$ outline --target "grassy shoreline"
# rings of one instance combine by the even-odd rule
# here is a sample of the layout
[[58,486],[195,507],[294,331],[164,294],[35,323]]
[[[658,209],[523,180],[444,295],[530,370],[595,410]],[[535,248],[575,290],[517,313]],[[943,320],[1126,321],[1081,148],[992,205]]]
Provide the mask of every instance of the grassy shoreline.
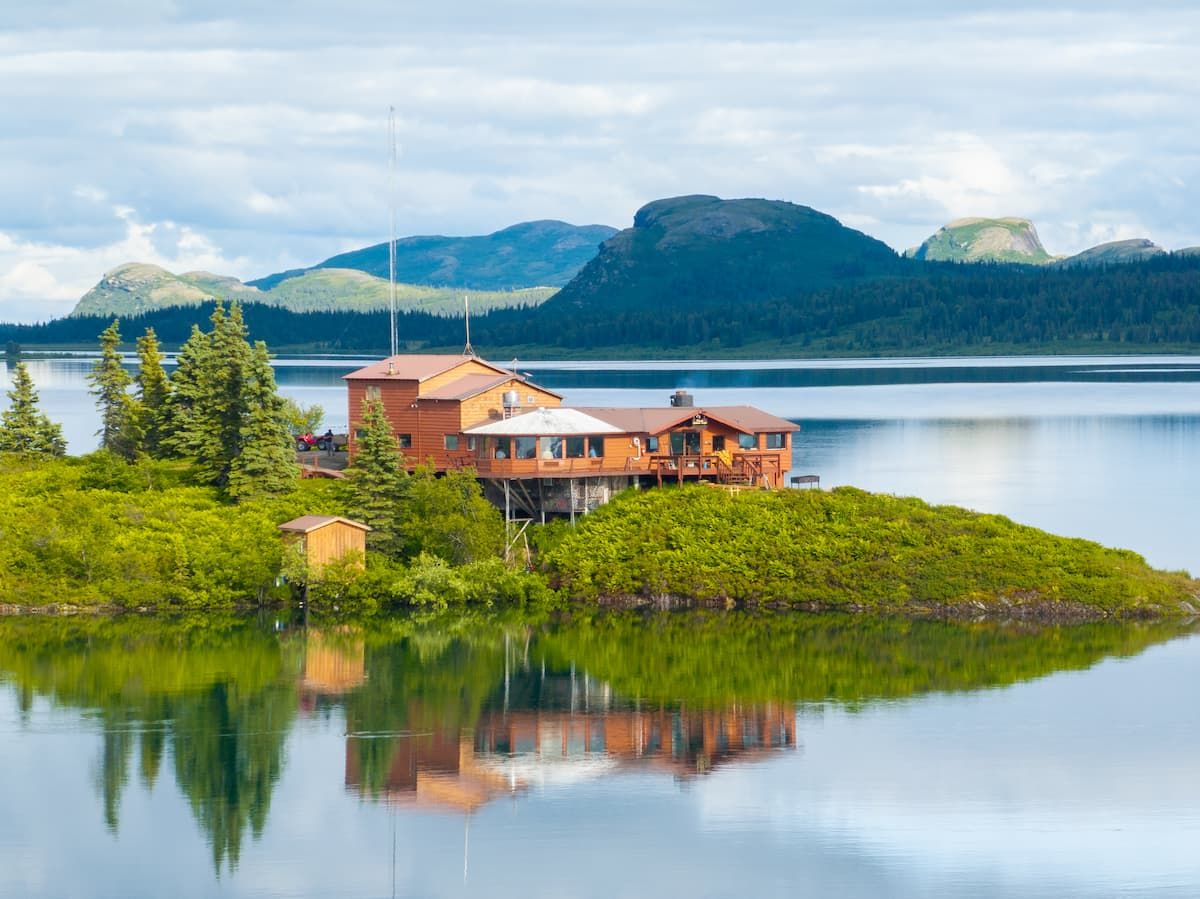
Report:
[[[489,557],[456,564],[434,527],[400,559],[369,552],[365,573],[343,568],[309,583],[313,610],[339,614],[380,613],[406,608],[596,607],[600,606],[749,608],[917,617],[1080,621],[1104,618],[1187,618],[1200,613],[1200,582],[1183,572],[1156,571],[1137,553],[1055,535],[997,516],[857,490],[748,492],[736,496],[699,486],[626,492],[573,526],[561,521],[536,530],[537,564],[528,572]],[[346,514],[345,499],[335,482],[303,481],[291,493],[234,505],[213,489],[195,485],[184,467],[171,463],[124,463],[104,453],[64,460],[0,458],[0,493],[6,500],[0,523],[0,615],[223,612],[286,607],[294,599],[279,577],[287,566],[276,525],[301,514]],[[503,522],[486,504],[456,526],[498,530],[496,546],[503,545]]]

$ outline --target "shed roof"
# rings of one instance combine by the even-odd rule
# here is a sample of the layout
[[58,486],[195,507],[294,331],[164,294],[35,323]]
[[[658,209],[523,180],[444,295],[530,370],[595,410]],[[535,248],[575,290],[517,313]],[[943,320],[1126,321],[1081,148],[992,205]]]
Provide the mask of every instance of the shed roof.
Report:
[[578,411],[609,423],[626,433],[658,434],[677,426],[699,415],[719,421],[746,433],[755,433],[800,430],[795,423],[747,405],[733,406],[659,407],[581,407]]
[[423,381],[451,370],[468,362],[475,362],[512,377],[519,377],[515,373],[473,356],[450,354],[398,354],[372,363],[342,377],[347,380],[375,380],[380,379],[393,380],[412,380]]
[[622,433],[619,427],[576,409],[561,408],[541,408],[504,419],[465,430],[468,435],[517,436],[609,434]]
[[279,530],[292,533],[309,533],[334,523],[340,523],[366,531],[372,530],[368,525],[341,517],[331,516],[306,515],[278,525]]

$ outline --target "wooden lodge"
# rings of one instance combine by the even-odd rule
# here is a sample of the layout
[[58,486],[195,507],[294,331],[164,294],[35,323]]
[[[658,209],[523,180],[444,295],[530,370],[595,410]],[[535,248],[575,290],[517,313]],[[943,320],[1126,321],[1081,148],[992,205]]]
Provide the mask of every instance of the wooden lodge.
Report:
[[693,406],[690,396],[679,390],[663,408],[562,407],[562,396],[531,383],[522,376],[472,356],[402,355],[385,359],[347,375],[352,455],[361,428],[364,399],[379,399],[405,456],[414,462],[432,462],[437,470],[474,468],[489,498],[509,514],[572,516],[595,508],[627,487],[703,481],[729,486],[774,489],[784,487],[792,456],[794,423],[749,406]]

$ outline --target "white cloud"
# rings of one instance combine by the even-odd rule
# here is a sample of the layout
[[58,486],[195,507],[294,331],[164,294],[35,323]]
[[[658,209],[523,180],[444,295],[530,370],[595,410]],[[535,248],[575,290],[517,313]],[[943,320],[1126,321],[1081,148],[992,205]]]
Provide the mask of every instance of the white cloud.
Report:
[[[1200,101],[1193,49],[1200,36],[1200,10],[1149,0],[1132,11],[1114,0],[1041,2],[980,0],[967,15],[946,1],[915,0],[902,12],[877,0],[850,0],[818,19],[799,4],[780,2],[735,6],[708,0],[607,4],[531,2],[413,7],[402,18],[384,4],[350,0],[338,7],[300,0],[285,7],[269,2],[192,4],[129,0],[118,5],[24,5],[0,34],[0,100],[5,110],[5,134],[0,137],[0,231],[21,246],[79,253],[79,274],[33,250],[0,256],[1,304],[46,281],[19,262],[41,266],[64,293],[97,281],[113,246],[155,253],[144,261],[197,256],[245,277],[319,260],[339,250],[385,239],[388,216],[386,114],[395,105],[403,153],[397,179],[401,233],[481,233],[532,217],[626,225],[643,202],[685,191],[779,198],[834,211],[896,247],[912,246],[954,216],[1008,214],[1033,217],[1052,252],[1077,252],[1094,233],[1119,234],[1136,227],[1168,247],[1199,243],[1200,168],[1189,111]],[[113,216],[113,205],[137,208],[133,223]]]
[[0,231],[0,320],[25,322],[42,320],[68,313],[81,296],[96,283],[104,272],[130,261],[155,264],[174,272],[205,270],[226,273],[244,271],[246,259],[228,257],[209,238],[193,229],[170,222],[145,223],[138,220],[136,210],[127,206],[114,206],[110,213],[125,225],[122,238],[114,242],[91,248],[25,241]]

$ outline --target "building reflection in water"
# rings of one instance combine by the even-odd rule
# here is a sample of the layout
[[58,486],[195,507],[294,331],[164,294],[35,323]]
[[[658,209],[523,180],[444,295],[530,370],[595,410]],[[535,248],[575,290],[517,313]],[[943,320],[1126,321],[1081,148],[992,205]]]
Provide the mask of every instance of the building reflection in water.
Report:
[[[524,674],[505,678],[504,690],[485,705],[470,729],[434,728],[429,732],[395,735],[389,750],[384,778],[372,779],[362,769],[364,754],[356,743],[378,735],[349,733],[346,740],[345,787],[365,797],[417,807],[470,812],[498,797],[516,795],[533,787],[564,786],[620,772],[657,771],[684,780],[705,775],[728,763],[758,760],[781,749],[796,748],[796,715],[791,703],[740,705],[717,709],[644,708],[615,696],[606,684],[575,673]],[[431,720],[418,712],[413,718]]]

